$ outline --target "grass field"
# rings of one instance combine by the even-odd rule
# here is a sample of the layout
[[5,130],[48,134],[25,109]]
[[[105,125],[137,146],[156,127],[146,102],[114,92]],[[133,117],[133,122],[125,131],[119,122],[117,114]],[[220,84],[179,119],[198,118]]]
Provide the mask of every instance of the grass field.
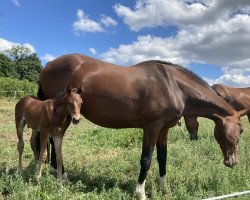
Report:
[[[17,137],[15,132],[14,115],[14,108],[16,101],[0,98],[0,199],[30,199],[52,199],[56,200],[61,199],[86,199],[117,200],[122,199],[126,200],[135,199],[134,190],[137,180],[140,166],[139,164],[141,149],[142,132],[138,129],[108,129],[97,126],[84,119],[76,126],[71,125],[64,138],[63,151],[65,167],[68,174],[68,180],[65,180],[62,188],[57,184],[55,174],[51,173],[48,166],[46,169],[39,183],[34,180],[35,166],[29,142],[31,129],[25,129],[24,169],[22,172],[17,172],[18,158],[18,154],[16,149]],[[158,182],[159,177],[158,172],[158,166],[155,153],[147,179],[146,186],[146,192],[149,199],[157,200],[168,199],[199,199],[221,195],[239,191],[250,190],[250,126],[245,116],[242,120],[244,131],[240,142],[239,155],[240,163],[233,169],[228,168],[223,165],[223,159],[220,149],[213,136],[213,129],[214,125],[212,121],[204,119],[199,119],[200,123],[200,139],[192,143],[188,138],[187,132],[182,123],[183,132],[179,127],[172,128],[169,133],[168,146],[168,154],[167,177],[166,182],[164,187],[160,189]],[[250,199],[250,196],[244,196],[236,199]]]

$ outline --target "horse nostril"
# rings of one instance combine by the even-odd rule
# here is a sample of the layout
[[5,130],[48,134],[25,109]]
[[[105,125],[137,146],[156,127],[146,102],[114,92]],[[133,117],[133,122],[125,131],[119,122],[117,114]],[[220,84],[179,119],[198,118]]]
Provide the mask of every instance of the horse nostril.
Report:
[[80,119],[73,118],[72,120],[73,124],[78,124],[80,120]]

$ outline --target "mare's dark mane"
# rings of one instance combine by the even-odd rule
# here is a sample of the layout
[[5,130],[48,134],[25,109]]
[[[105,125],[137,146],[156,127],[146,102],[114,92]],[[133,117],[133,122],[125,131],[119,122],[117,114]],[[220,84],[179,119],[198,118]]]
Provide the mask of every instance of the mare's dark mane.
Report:
[[181,70],[190,75],[195,79],[199,81],[201,84],[205,86],[211,90],[215,92],[211,86],[203,79],[198,75],[192,71],[180,65],[172,63],[168,61],[162,61],[156,60],[156,62],[164,65],[165,64],[169,65],[173,67],[175,67]]

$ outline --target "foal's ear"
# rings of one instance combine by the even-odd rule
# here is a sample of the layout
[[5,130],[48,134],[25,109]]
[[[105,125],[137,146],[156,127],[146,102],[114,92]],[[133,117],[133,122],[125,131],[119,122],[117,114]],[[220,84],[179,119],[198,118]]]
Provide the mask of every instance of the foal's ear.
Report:
[[84,89],[83,85],[80,85],[80,86],[77,91],[78,95],[79,94],[84,92]]
[[72,90],[72,87],[70,83],[69,86],[68,84],[66,90],[69,95]]

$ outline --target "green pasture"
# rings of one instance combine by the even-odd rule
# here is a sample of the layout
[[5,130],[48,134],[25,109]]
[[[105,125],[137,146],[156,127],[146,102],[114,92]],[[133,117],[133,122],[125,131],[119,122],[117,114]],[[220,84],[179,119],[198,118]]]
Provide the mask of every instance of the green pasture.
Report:
[[[17,172],[18,158],[18,154],[16,149],[17,137],[15,132],[14,115],[14,107],[17,100],[1,98],[0,101],[0,199],[33,200],[45,199],[62,200],[76,199],[97,200],[128,200],[135,199],[134,190],[137,181],[140,165],[139,163],[141,150],[142,131],[138,129],[106,129],[93,124],[83,118],[78,126],[71,125],[64,138],[63,149],[65,168],[68,174],[68,179],[64,181],[62,186],[58,186],[55,174],[51,173],[48,165],[43,176],[38,184],[34,178],[36,168],[29,142],[31,130],[26,128],[25,131],[24,168],[23,172]],[[190,200],[206,198],[241,191],[250,190],[250,126],[245,116],[242,120],[244,131],[240,142],[239,155],[240,163],[231,169],[224,166],[221,151],[213,136],[213,131],[214,125],[212,121],[200,118],[199,140],[194,142],[190,141],[183,123],[181,128],[179,127],[172,128],[169,133],[168,144],[168,154],[167,177],[164,188],[159,188],[158,165],[155,152],[146,183],[146,191],[148,198],[154,200],[177,199]],[[250,199],[250,196],[244,196],[236,199]]]

